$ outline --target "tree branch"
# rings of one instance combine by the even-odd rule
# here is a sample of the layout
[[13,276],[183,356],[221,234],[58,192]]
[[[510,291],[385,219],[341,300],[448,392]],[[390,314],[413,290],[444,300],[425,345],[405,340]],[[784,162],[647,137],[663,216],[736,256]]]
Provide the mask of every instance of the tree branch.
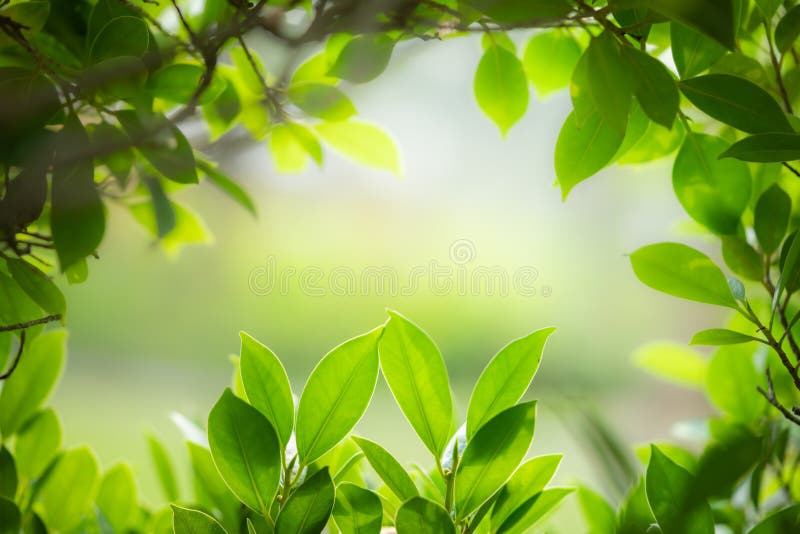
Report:
[[30,327],[48,323],[58,321],[62,319],[62,314],[54,314],[42,318],[24,322],[10,325],[6,325],[0,326],[0,332],[4,332],[20,330],[24,330]]
[[0,381],[9,378],[13,373],[16,369],[19,363],[22,354],[24,349],[26,336],[26,330],[23,329],[20,333],[20,339],[19,344],[16,355],[13,361],[11,367],[7,371],[0,375]]

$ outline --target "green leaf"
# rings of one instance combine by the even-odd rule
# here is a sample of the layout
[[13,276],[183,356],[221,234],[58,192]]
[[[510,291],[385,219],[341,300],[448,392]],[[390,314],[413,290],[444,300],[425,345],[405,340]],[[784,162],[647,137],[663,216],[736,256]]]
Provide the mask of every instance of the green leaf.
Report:
[[[201,84],[205,75],[205,68],[197,64],[179,63],[172,63],[161,68],[150,75],[147,82],[147,87],[155,97],[163,99],[169,102],[186,104],[190,102],[194,96],[196,90]],[[220,96],[227,87],[226,81],[218,76],[213,76],[210,83],[200,96],[197,103],[202,105],[212,102]]]
[[176,476],[167,450],[157,437],[153,435],[147,435],[148,448],[159,480],[160,485],[165,497],[169,501],[177,501],[179,497],[179,493]]
[[736,33],[733,0],[651,0],[650,9],[702,33],[715,40],[727,48],[732,50],[736,47],[735,38]]
[[299,461],[304,465],[310,464],[341,441],[362,417],[370,402],[377,382],[379,363],[377,344],[383,328],[378,328],[370,332],[347,341],[330,351],[313,370],[306,384],[299,403],[297,419],[296,438]]
[[226,534],[225,529],[211,516],[201,511],[184,508],[175,505],[171,505],[173,513],[173,528],[175,534]]
[[723,158],[734,158],[744,161],[765,163],[791,161],[800,159],[800,134],[788,133],[767,133],[747,137],[735,143],[718,157]]
[[281,510],[277,518],[275,528],[276,534],[315,534],[321,532],[328,521],[333,509],[335,498],[335,487],[326,466],[308,478],[292,493]]
[[147,52],[149,45],[149,30],[144,20],[139,17],[129,16],[120,16],[112,19],[106,23],[94,39],[90,48],[90,57],[92,62],[96,63],[108,59],[123,56],[141,57]]
[[361,437],[353,436],[353,439],[361,449],[372,467],[378,475],[392,492],[403,502],[419,495],[419,493],[412,479],[399,462],[386,450],[378,444],[374,442]]
[[536,33],[529,41],[524,51],[523,63],[528,80],[534,85],[539,96],[543,97],[568,86],[574,70],[582,53],[581,49],[576,40],[566,32],[557,29]]
[[197,159],[197,166],[211,182],[249,212],[253,217],[257,216],[257,209],[254,202],[250,196],[240,185],[223,173],[211,163]]
[[307,168],[310,157],[320,166],[323,158],[321,146],[315,134],[306,127],[296,123],[284,123],[276,126],[272,129],[268,140],[269,149],[277,171],[284,173],[294,173],[301,172]]
[[401,175],[401,167],[399,154],[393,140],[383,129],[368,123],[350,120],[339,122],[324,122],[315,126],[315,130],[326,143],[347,158],[367,166],[390,171],[397,175]]
[[635,275],[645,284],[654,289],[677,297],[704,303],[730,307],[736,309],[737,305],[723,273],[707,256],[688,246],[676,243],[659,243],[640,248],[630,256]]
[[500,24],[512,24],[544,19],[555,19],[560,18],[568,14],[572,8],[566,0],[541,0],[520,2],[512,0],[466,0],[458,3],[464,4],[486,15]]
[[706,388],[708,396],[716,406],[736,420],[745,423],[753,421],[762,414],[764,407],[764,399],[759,395],[753,393],[760,384],[760,379],[752,359],[752,347],[745,345],[730,345],[718,349],[711,360],[706,375]]
[[333,517],[336,524],[343,534],[375,534],[380,532],[383,515],[383,507],[380,497],[374,492],[351,483],[345,482],[338,485],[336,489],[336,498],[333,510]]
[[652,446],[651,458],[646,472],[646,486],[647,498],[663,534],[714,534],[714,519],[707,502],[703,500],[693,501],[692,496],[693,477],[684,469],[672,461],[656,446]]
[[498,528],[518,509],[524,505],[542,491],[554,475],[562,459],[562,455],[558,454],[535,457],[522,464],[498,493],[491,514],[491,523],[494,528]]
[[457,517],[462,518],[466,517],[492,496],[508,479],[525,456],[533,438],[536,414],[536,402],[532,401],[508,408],[491,419],[479,430],[468,443],[458,467],[456,478],[456,505]]
[[15,457],[17,468],[21,477],[27,480],[37,479],[55,457],[62,444],[62,428],[56,413],[49,408],[38,413],[22,427],[16,437],[15,450]]
[[744,278],[760,282],[763,278],[764,268],[763,261],[760,255],[744,240],[735,236],[722,236],[722,252],[725,263],[735,274]]
[[19,510],[15,504],[10,500],[4,498],[0,498],[0,534],[19,534],[21,522],[21,515]]
[[66,331],[62,330],[53,330],[42,334],[27,342],[18,366],[14,373],[4,382],[0,395],[0,430],[4,437],[10,437],[43,405],[60,377],[65,358]]
[[577,493],[578,499],[589,529],[587,534],[601,534],[614,533],[616,530],[616,515],[615,511],[607,501],[599,494],[585,487],[579,487]]
[[511,342],[498,352],[483,371],[474,388],[469,404],[467,415],[467,438],[469,439],[488,421],[502,411],[514,405],[527,390],[538,369],[546,340],[555,329],[545,328]]
[[134,162],[134,151],[129,147],[130,141],[127,135],[117,127],[108,123],[104,122],[94,126],[91,132],[91,141],[98,151],[102,152],[106,146],[116,146],[125,147],[108,154],[99,157],[98,162],[104,164],[118,181],[123,188],[127,185],[128,181]]
[[781,0],[755,0],[756,5],[757,5],[763,14],[766,19],[771,19],[775,14],[777,10],[780,6],[782,4]]
[[239,525],[239,516],[240,504],[238,500],[230,491],[221,477],[213,461],[210,451],[205,447],[189,441],[187,444],[197,502],[203,505],[220,510],[228,528]]
[[83,126],[75,115],[71,115],[66,121],[64,127],[57,136],[56,162],[53,174],[51,196],[51,227],[53,239],[62,272],[83,258],[95,252],[101,241],[105,230],[105,215],[101,199],[94,182],[94,167],[91,158],[75,158],[74,154],[90,144],[89,138]]
[[119,110],[116,115],[124,129],[138,149],[151,165],[165,177],[178,183],[187,184],[198,182],[193,152],[190,144],[181,131],[175,126],[168,122],[165,116],[159,114],[143,115],[134,110]]
[[8,276],[0,272],[0,306],[0,323],[8,325],[20,323],[38,319],[42,317],[42,312],[40,308],[23,290],[18,283]]
[[98,508],[115,532],[124,532],[133,527],[138,514],[137,490],[134,475],[130,466],[120,462],[106,472],[101,480],[96,500]]
[[516,56],[517,51],[515,42],[510,38],[506,32],[502,31],[497,31],[493,32],[489,31],[490,32],[484,32],[481,38],[481,48],[485,51],[490,47],[496,44],[504,48],[514,55]]
[[747,133],[792,132],[792,128],[776,100],[763,89],[746,79],[726,74],[710,74],[684,80],[680,84],[681,91],[698,108],[709,116]]
[[698,332],[691,339],[690,344],[697,345],[718,346],[745,343],[752,341],[759,341],[757,337],[726,329],[714,328],[716,329],[709,329]]
[[717,62],[726,52],[724,47],[700,33],[680,24],[672,23],[670,27],[670,36],[672,56],[681,78],[686,78],[695,76],[706,70]]
[[281,469],[280,447],[277,435],[267,419],[257,410],[235,396],[227,388],[211,411],[208,420],[209,443],[212,456],[221,476],[233,493],[248,507],[264,516],[268,514],[270,504],[277,491]]
[[574,490],[571,488],[550,488],[542,491],[538,493],[524,504],[516,509],[500,526],[497,531],[497,534],[521,534],[529,531],[535,524],[554,511],[560,502]]
[[219,96],[202,107],[202,114],[209,128],[211,141],[214,141],[227,132],[233,127],[235,121],[240,115],[242,108],[242,104],[235,84],[228,81]]
[[379,345],[380,363],[383,374],[399,406],[415,431],[428,449],[435,457],[440,457],[449,439],[453,425],[453,409],[447,369],[438,348],[428,335],[416,325],[398,313],[390,310],[390,318],[384,329]]
[[647,116],[655,122],[671,130],[679,108],[679,93],[672,75],[662,62],[632,47],[624,47],[624,53],[631,66],[633,82],[633,92]]
[[622,144],[624,135],[609,125],[597,112],[593,112],[586,120],[582,126],[578,126],[575,112],[571,112],[566,120],[559,134],[555,149],[555,170],[562,192],[562,198],[565,199],[574,186],[590,177],[601,170],[610,163]]
[[[41,31],[47,21],[50,10],[50,2],[45,0],[43,1],[37,1],[19,2],[11,5],[0,11],[0,15],[4,16],[18,24],[21,25],[20,32],[25,39],[30,40]],[[0,46],[6,46],[18,43],[8,35],[4,33],[0,37]]]
[[800,528],[800,504],[794,504],[770,514],[750,530],[747,534],[781,534],[796,531]]
[[586,52],[589,94],[603,122],[623,136],[627,126],[633,91],[632,75],[630,65],[624,58],[619,44],[609,31],[602,33],[599,37],[593,38]]
[[754,229],[760,246],[763,252],[769,255],[775,252],[783,241],[788,225],[791,212],[791,198],[778,184],[774,184],[760,195],[755,208],[754,219]]
[[584,52],[579,59],[573,71],[569,87],[570,96],[573,106],[573,112],[575,128],[579,129],[583,127],[589,118],[597,113],[597,105],[594,101],[590,89],[590,81],[588,53]]
[[474,91],[476,99],[480,107],[499,127],[503,136],[507,134],[509,130],[526,113],[529,97],[528,84],[523,65],[516,55],[504,47],[496,43],[486,48],[477,68],[474,80]]
[[28,261],[10,258],[6,262],[9,272],[22,289],[43,309],[50,314],[64,314],[66,310],[66,303],[62,293],[49,277]]
[[18,474],[15,463],[14,458],[5,446],[0,445],[0,498],[15,499],[19,482],[18,478]]
[[288,91],[288,97],[296,106],[309,115],[329,121],[341,121],[349,118],[356,114],[356,109],[349,98],[339,89],[331,85],[320,83],[300,83],[291,85]]
[[708,363],[703,355],[680,344],[665,342],[653,342],[638,349],[633,356],[634,363],[639,367],[660,378],[676,384],[691,388],[700,389],[704,383]]
[[38,497],[44,521],[50,529],[63,532],[67,532],[79,526],[86,515],[90,513],[99,481],[99,469],[97,460],[93,452],[87,447],[80,447],[66,452],[62,455],[42,486]]
[[394,40],[383,34],[372,34],[370,35],[360,35],[349,40],[339,54],[328,75],[355,83],[364,83],[372,80],[381,74],[387,67],[395,45]]
[[783,54],[791,49],[800,34],[800,6],[794,6],[786,12],[777,25],[774,34],[774,40],[776,48]]
[[261,412],[268,420],[276,431],[283,447],[289,442],[294,425],[294,404],[289,379],[283,366],[271,350],[244,332],[240,332],[241,342],[241,371],[244,388],[250,404]]
[[398,534],[455,534],[456,530],[452,520],[446,510],[437,503],[421,497],[415,497],[403,503],[396,513],[395,526]]
[[688,133],[673,165],[672,178],[674,191],[685,210],[691,217],[717,234],[735,234],[738,228],[741,216],[749,202],[751,187],[751,174],[746,164],[736,161],[718,159],[718,155],[724,151],[726,144],[722,139],[704,134]]

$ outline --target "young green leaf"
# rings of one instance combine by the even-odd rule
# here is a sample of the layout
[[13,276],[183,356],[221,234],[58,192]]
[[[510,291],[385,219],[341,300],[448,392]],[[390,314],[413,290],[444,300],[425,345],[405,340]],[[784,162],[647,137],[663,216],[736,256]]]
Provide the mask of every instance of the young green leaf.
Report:
[[745,345],[731,345],[719,348],[710,361],[706,375],[706,391],[713,404],[737,421],[744,423],[748,423],[759,417],[763,412],[765,403],[763,398],[759,395],[743,395],[742,392],[756,390],[761,380],[752,360],[752,348]]
[[275,529],[276,534],[315,534],[322,531],[332,513],[335,497],[335,487],[326,466],[308,478],[292,493],[282,508],[276,520]]
[[62,455],[53,469],[48,475],[39,493],[38,498],[41,508],[43,519],[49,528],[63,532],[68,532],[77,527],[91,510],[99,480],[99,469],[97,460],[93,452],[87,447],[81,447],[66,452]]
[[184,508],[175,505],[171,505],[173,513],[173,528],[175,534],[226,534],[225,529],[211,516],[201,511]]
[[476,510],[505,483],[525,456],[533,438],[536,414],[536,402],[532,401],[508,408],[494,417],[481,427],[468,443],[458,467],[455,488],[457,517],[464,518]]
[[754,214],[754,228],[761,250],[766,254],[773,254],[780,246],[783,241],[788,226],[792,205],[791,198],[778,184],[774,184],[762,193],[757,202]]
[[288,94],[290,100],[299,108],[307,114],[329,121],[341,121],[349,118],[356,114],[356,109],[348,97],[339,89],[331,85],[320,83],[298,83],[289,87]]
[[483,425],[500,412],[514,405],[523,395],[528,388],[539,366],[544,346],[554,328],[545,328],[511,342],[499,351],[486,367],[480,376],[470,399],[467,415],[467,438],[470,439]]
[[416,325],[398,313],[390,310],[390,318],[384,329],[379,345],[380,364],[384,376],[399,406],[410,423],[425,445],[436,457],[440,457],[449,439],[453,425],[453,411],[451,394],[446,366],[438,348],[426,333]]
[[616,530],[616,514],[614,508],[599,494],[585,487],[579,487],[577,491],[578,499],[585,519],[589,528],[586,534],[599,534],[614,533]]
[[64,364],[66,335],[65,330],[54,330],[42,334],[27,342],[18,366],[12,375],[3,383],[3,387],[0,391],[0,431],[6,439],[16,433],[21,427],[46,401],[59,378]]
[[330,351],[319,363],[311,373],[301,397],[298,408],[296,436],[299,461],[306,466],[319,458],[343,439],[361,418],[369,404],[377,382],[379,363],[377,344],[383,328],[378,328],[365,334],[349,340]]
[[774,37],[775,46],[782,55],[791,49],[800,34],[800,6],[795,6],[787,10],[775,28]]
[[717,346],[745,343],[760,340],[756,337],[731,330],[715,328],[716,329],[709,329],[698,332],[693,336],[690,342],[691,345],[698,345]]
[[397,175],[401,175],[401,166],[399,154],[393,140],[383,129],[368,123],[350,120],[339,122],[323,122],[315,126],[315,131],[324,141],[338,152],[347,158],[370,167],[387,170]]
[[654,342],[641,347],[634,353],[633,360],[636,365],[657,377],[675,384],[695,389],[701,389],[704,383],[708,363],[706,358],[701,354],[680,344],[667,342]]
[[387,67],[393,51],[395,43],[393,39],[383,34],[374,34],[370,35],[360,35],[349,40],[339,54],[328,75],[355,83],[364,83],[372,80],[381,74]]
[[210,140],[214,141],[230,130],[233,126],[242,109],[242,104],[235,83],[231,81],[226,81],[225,86],[219,96],[202,107],[202,114],[209,128]]
[[529,98],[528,83],[522,63],[513,52],[495,42],[486,49],[480,61],[475,74],[474,89],[476,99],[480,107],[499,127],[503,136],[507,134],[509,130],[526,112]]
[[731,50],[735,48],[735,20],[733,4],[732,0],[652,0],[649,5],[650,9],[689,27],[701,32]]
[[241,342],[241,353],[240,360],[241,372],[244,388],[250,404],[261,412],[268,420],[276,431],[281,442],[282,448],[286,448],[294,427],[294,403],[289,379],[283,366],[279,360],[271,350],[244,332],[240,332]]
[[491,512],[491,522],[494,527],[498,528],[519,508],[542,491],[554,475],[562,459],[562,455],[558,454],[540,456],[527,461],[520,466],[498,493]]
[[353,436],[353,439],[358,445],[364,453],[368,461],[377,474],[383,481],[397,496],[402,502],[420,495],[413,481],[401,464],[386,450],[378,444],[374,442],[361,437]]
[[704,303],[724,306],[736,309],[737,305],[722,271],[704,254],[688,246],[676,243],[659,243],[640,248],[630,256],[635,275],[646,285],[657,290],[677,297]]
[[717,42],[690,28],[677,23],[670,23],[670,37],[672,56],[681,78],[686,78],[695,76],[706,70],[714,64],[726,53],[726,49]]
[[62,443],[62,428],[56,413],[49,408],[40,412],[33,417],[21,428],[16,437],[15,452],[16,465],[19,473],[24,479],[33,480],[39,477],[55,457]]
[[784,162],[800,159],[800,134],[790,133],[766,133],[747,137],[733,144],[718,157],[723,158],[733,158],[744,161],[765,163],[770,162]]
[[257,214],[257,210],[254,202],[248,193],[236,182],[224,174],[210,163],[202,160],[197,160],[197,168],[200,169],[211,182],[248,211],[254,218]]
[[651,458],[646,472],[646,493],[651,508],[664,534],[714,534],[714,521],[707,501],[693,499],[692,490],[694,483],[693,477],[684,469],[672,461],[657,446],[652,446]]
[[497,534],[522,534],[530,531],[531,527],[553,512],[561,501],[574,490],[571,488],[550,488],[540,492],[513,511],[509,517],[497,528]]
[[223,527],[234,532],[240,526],[240,511],[241,505],[236,497],[231,492],[221,477],[213,461],[210,451],[205,447],[188,441],[187,444],[197,504],[207,509],[217,509],[222,513]]
[[445,509],[437,503],[422,497],[415,497],[403,503],[396,513],[395,526],[398,534],[456,534],[455,525]]
[[735,274],[744,278],[760,282],[763,278],[764,266],[761,256],[743,239],[736,236],[722,236],[722,250],[723,258],[726,264]]
[[749,202],[752,179],[747,165],[741,162],[729,160],[721,160],[717,157],[725,150],[726,144],[722,139],[704,134],[688,133],[673,165],[672,178],[675,193],[684,208],[691,217],[717,234],[734,234],[739,226],[741,216]]
[[248,507],[264,516],[268,514],[270,504],[277,491],[281,469],[280,446],[277,434],[267,419],[257,410],[235,396],[230,389],[226,389],[209,414],[208,424],[209,442],[212,456],[222,478],[234,494]]
[[283,173],[296,173],[301,172],[307,168],[310,158],[320,165],[323,159],[322,148],[315,134],[309,129],[298,123],[287,123],[276,125],[271,131],[268,141],[268,145],[277,171]]
[[633,92],[647,116],[655,122],[671,130],[679,108],[679,93],[672,75],[662,62],[632,47],[624,47],[624,53],[630,65],[633,82]]
[[574,70],[582,53],[581,49],[576,40],[568,33],[559,29],[555,29],[534,34],[526,46],[523,58],[523,63],[528,80],[533,84],[539,96],[544,97],[556,91],[568,86]]
[[383,508],[380,497],[374,492],[349,482],[345,482],[338,485],[336,489],[336,498],[333,510],[333,517],[336,524],[343,534],[375,534],[380,533],[383,515]]
[[29,262],[24,260],[10,258],[5,261],[9,271],[14,279],[31,298],[49,314],[64,314],[66,310],[66,303],[63,295],[56,285],[40,270]]
[[175,473],[172,462],[166,449],[159,439],[154,435],[147,435],[148,448],[164,495],[168,501],[177,501],[179,497],[179,492]]
[[[197,64],[181,63],[172,63],[161,68],[150,75],[147,81],[147,88],[155,97],[160,98],[169,102],[186,104],[195,97],[196,88],[200,86],[205,75],[205,68]],[[207,87],[199,96],[197,103],[201,105],[211,103],[220,96],[227,87],[227,82],[219,76],[213,76]]]
[[96,499],[96,504],[103,516],[115,532],[125,532],[134,526],[138,509],[138,501],[136,483],[131,467],[123,463],[119,463],[108,470],[103,476],[100,483]]
[[589,93],[603,122],[623,136],[627,126],[633,91],[631,67],[622,55],[622,51],[618,42],[608,30],[592,40],[586,51]]
[[760,87],[746,79],[725,74],[710,74],[684,80],[680,84],[681,91],[695,106],[708,115],[726,124],[745,132],[756,134],[774,132],[793,132],[791,125],[775,99]]
[[559,134],[555,149],[555,170],[562,192],[562,198],[565,199],[574,186],[590,177],[605,167],[613,158],[622,144],[624,135],[606,123],[599,113],[595,112],[588,116],[583,125],[578,126],[575,112],[572,112],[566,120]]

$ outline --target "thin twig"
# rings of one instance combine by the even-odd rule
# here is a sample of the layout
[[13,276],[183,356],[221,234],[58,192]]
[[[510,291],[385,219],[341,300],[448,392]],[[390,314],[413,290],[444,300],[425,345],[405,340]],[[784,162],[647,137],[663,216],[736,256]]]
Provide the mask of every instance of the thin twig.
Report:
[[58,321],[62,319],[62,314],[54,314],[41,318],[16,324],[0,326],[0,332],[14,331],[19,330],[23,330],[30,327],[48,323]]
[[766,375],[769,392],[764,391],[764,389],[757,385],[757,390],[769,403],[780,411],[786,419],[797,425],[800,425],[800,417],[793,411],[788,410],[776,397],[770,369],[767,366]]
[[16,355],[14,359],[10,368],[0,376],[0,380],[4,380],[10,377],[16,369],[18,365],[22,355],[24,349],[26,336],[26,330],[23,329],[20,333],[20,339],[19,344]]

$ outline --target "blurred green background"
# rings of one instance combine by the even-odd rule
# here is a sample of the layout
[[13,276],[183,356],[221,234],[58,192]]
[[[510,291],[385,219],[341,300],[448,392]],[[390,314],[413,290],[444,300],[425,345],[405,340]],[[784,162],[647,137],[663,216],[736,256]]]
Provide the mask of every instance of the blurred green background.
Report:
[[[570,106],[565,92],[545,101],[532,100],[527,116],[504,139],[477,107],[472,92],[472,73],[481,53],[478,40],[460,39],[433,43],[410,43],[399,48],[386,74],[366,86],[346,87],[363,117],[384,127],[395,137],[404,161],[403,179],[357,166],[327,152],[324,167],[288,177],[274,172],[265,144],[241,143],[235,135],[207,149],[221,167],[251,192],[260,213],[256,220],[208,184],[177,194],[177,200],[202,215],[215,243],[186,248],[174,257],[162,251],[123,207],[112,207],[106,241],[85,285],[65,288],[69,303],[69,365],[55,399],[64,421],[67,445],[92,443],[105,466],[123,458],[133,461],[146,501],[161,502],[143,434],[152,431],[164,439],[183,472],[186,460],[180,435],[168,418],[173,410],[200,421],[231,378],[229,355],[238,352],[239,330],[245,330],[272,348],[284,362],[298,394],[312,366],[332,347],[385,321],[385,307],[395,308],[422,326],[439,343],[454,381],[460,413],[465,411],[469,391],[486,361],[507,341],[546,326],[556,326],[529,397],[541,399],[533,453],[565,452],[558,481],[598,480],[579,438],[564,426],[578,406],[589,406],[603,416],[630,444],[667,436],[672,422],[709,411],[700,396],[658,383],[630,365],[630,354],[640,343],[663,338],[686,342],[694,331],[719,323],[717,312],[660,295],[635,280],[626,255],[643,244],[670,239],[697,240],[675,230],[686,219],[672,193],[668,160],[645,167],[611,169],[578,186],[564,204],[554,183],[552,152],[558,132]],[[287,294],[258,295],[250,289],[250,276],[272,256],[280,267],[348,267],[357,272],[368,266],[391,266],[404,279],[414,266],[435,262],[455,267],[449,248],[456,240],[469,240],[476,255],[465,267],[498,266],[512,273],[522,265],[537,269],[536,295],[434,294],[424,282],[412,295],[307,296],[294,283]],[[402,459],[429,461],[382,383],[358,433],[379,440]],[[181,489],[188,498],[191,488],[184,479]]]

